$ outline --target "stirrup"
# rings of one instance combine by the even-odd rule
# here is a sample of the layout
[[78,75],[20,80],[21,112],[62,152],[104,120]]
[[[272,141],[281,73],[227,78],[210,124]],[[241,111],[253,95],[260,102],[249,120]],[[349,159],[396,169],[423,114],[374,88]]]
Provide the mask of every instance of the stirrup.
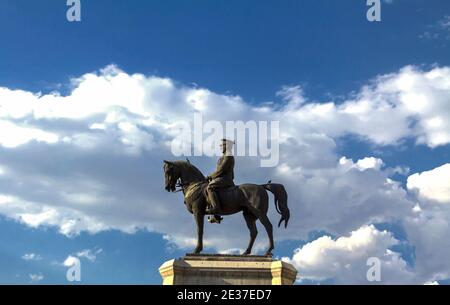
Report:
[[223,219],[223,217],[219,215],[211,215],[209,216],[208,217],[208,222],[213,223],[215,223],[220,224]]

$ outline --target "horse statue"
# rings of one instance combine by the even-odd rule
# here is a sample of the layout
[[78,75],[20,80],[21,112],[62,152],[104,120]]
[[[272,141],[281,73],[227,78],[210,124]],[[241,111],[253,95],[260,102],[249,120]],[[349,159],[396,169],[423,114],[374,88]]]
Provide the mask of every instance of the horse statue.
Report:
[[[238,186],[234,186],[220,192],[219,197],[222,204],[221,215],[230,215],[242,212],[248,228],[250,232],[250,239],[246,250],[242,255],[250,255],[258,232],[256,222],[258,218],[265,228],[269,239],[269,246],[265,254],[267,256],[272,256],[272,250],[274,249],[273,232],[272,224],[267,216],[269,206],[268,201],[268,190],[274,195],[274,199],[276,210],[281,216],[278,227],[284,222],[286,228],[290,217],[290,212],[287,203],[287,194],[283,184],[275,184],[270,181],[266,184],[261,185],[253,184],[243,184]],[[177,187],[180,187],[184,195],[184,202],[189,212],[194,215],[197,226],[197,243],[194,253],[199,254],[203,249],[203,241],[204,219],[208,205],[207,198],[205,193],[208,182],[203,174],[193,165],[188,161],[164,161],[165,189],[169,192],[177,192]]]

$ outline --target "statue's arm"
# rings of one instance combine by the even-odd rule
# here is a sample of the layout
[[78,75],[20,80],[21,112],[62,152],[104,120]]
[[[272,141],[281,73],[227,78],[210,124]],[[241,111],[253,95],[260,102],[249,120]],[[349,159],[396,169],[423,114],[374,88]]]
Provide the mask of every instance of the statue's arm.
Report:
[[210,175],[209,177],[212,179],[222,176],[227,172],[231,170],[233,166],[233,159],[231,158],[225,158],[224,161],[219,164],[215,172]]

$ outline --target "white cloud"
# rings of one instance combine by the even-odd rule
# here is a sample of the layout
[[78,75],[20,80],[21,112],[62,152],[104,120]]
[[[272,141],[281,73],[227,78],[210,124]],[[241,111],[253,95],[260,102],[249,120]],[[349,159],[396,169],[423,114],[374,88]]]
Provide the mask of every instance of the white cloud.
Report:
[[422,39],[431,40],[435,40],[439,39],[446,40],[450,39],[450,15],[445,15],[445,16],[438,20],[438,21],[431,25],[427,26],[427,29],[424,33],[419,36]]
[[30,277],[31,282],[36,283],[42,281],[44,278],[45,277],[41,274],[29,274],[29,279]]
[[39,254],[31,253],[27,253],[22,256],[23,261],[24,260],[29,261],[37,261],[42,259],[42,258]]
[[92,249],[86,249],[76,252],[78,253],[68,255],[62,263],[58,262],[53,263],[56,265],[61,265],[67,267],[71,267],[75,265],[79,265],[80,263],[80,259],[83,258],[92,263],[96,261],[99,254],[103,253],[103,249],[99,248],[96,248]]
[[420,197],[426,200],[429,200],[444,204],[450,204],[450,162],[432,170],[414,174],[408,177],[407,185],[408,189],[413,191],[417,191]]
[[27,143],[33,140],[46,143],[51,144],[58,142],[58,135],[35,128],[22,127],[11,122],[0,120],[0,145],[9,148],[13,148]]
[[75,265],[79,265],[80,263],[80,262],[79,258],[71,255],[70,255],[64,260],[63,265],[67,267],[71,267]]
[[367,272],[369,268],[367,264],[368,259],[372,257],[378,258],[381,262],[380,269],[380,273],[381,283],[385,284],[394,283],[410,283],[412,279],[413,273],[409,271],[406,263],[398,253],[389,250],[389,248],[399,243],[388,231],[379,231],[372,226],[363,226],[346,237],[341,237],[335,240],[332,239],[328,236],[321,237],[296,250],[292,259],[284,258],[293,264],[299,271],[299,280],[309,279],[310,280],[319,280],[332,279],[341,284],[370,283],[367,279]]
[[[0,121],[8,127],[9,133],[0,132],[0,162],[5,169],[0,176],[0,213],[32,227],[52,226],[69,237],[85,231],[92,233],[115,229],[130,233],[143,229],[163,234],[170,244],[191,248],[195,235],[195,225],[191,215],[186,212],[181,196],[167,193],[163,190],[162,159],[171,159],[170,144],[183,121],[192,122],[194,112],[201,112],[205,120],[280,121],[281,163],[277,168],[258,168],[258,158],[237,159],[236,182],[264,182],[270,179],[285,184],[289,193],[292,217],[288,231],[275,230],[277,240],[292,239],[303,240],[311,230],[324,230],[337,236],[346,236],[352,231],[374,223],[405,220],[411,240],[423,246],[425,255],[419,251],[417,270],[423,270],[422,283],[435,278],[438,268],[424,263],[424,257],[437,255],[435,262],[442,261],[445,253],[438,251],[422,237],[416,227],[420,223],[433,228],[439,238],[443,238],[449,214],[442,210],[433,212],[431,220],[426,220],[431,208],[409,196],[404,188],[390,177],[397,172],[407,173],[405,167],[385,168],[382,159],[370,156],[355,161],[337,154],[337,139],[351,134],[376,146],[401,144],[412,137],[420,145],[435,147],[450,144],[450,125],[446,118],[450,116],[450,67],[444,67],[423,71],[415,67],[406,67],[395,73],[378,77],[346,100],[339,103],[333,101],[309,102],[300,86],[284,87],[279,94],[286,104],[269,103],[260,106],[247,103],[238,96],[221,95],[203,88],[186,87],[166,78],[125,73],[113,65],[100,71],[86,74],[72,81],[73,89],[66,97],[57,93],[37,94],[0,87]],[[241,216],[227,217],[223,226],[207,226],[205,245],[224,251],[246,246],[247,233]],[[215,161],[211,158],[196,158],[193,162],[206,174],[213,170]],[[387,237],[380,233],[384,238],[372,240],[385,254]],[[256,247],[261,250],[267,243],[266,235],[260,232]],[[272,205],[269,216],[272,220],[279,219]],[[397,254],[391,252],[386,259],[392,262]]]
[[414,246],[415,262],[415,270],[417,283],[431,282],[436,281],[450,279],[450,262],[448,258],[450,255],[450,241],[448,237],[450,234],[450,210],[448,206],[439,205],[431,207],[424,206],[421,211],[410,217],[404,220],[405,229],[408,236],[408,241]]
[[85,249],[77,253],[76,256],[80,258],[85,258],[89,261],[91,262],[95,262],[97,258],[98,255],[104,251],[100,248],[97,249],[92,249],[94,250],[89,249]]
[[277,92],[277,96],[279,96],[284,100],[288,102],[289,102],[289,108],[293,109],[298,107],[305,103],[306,101],[302,87],[297,85],[298,86],[283,86],[281,90]]
[[[303,278],[319,280],[331,277],[340,283],[368,283],[362,276],[366,267],[362,266],[363,257],[357,255],[362,253],[372,256],[381,257],[382,253],[386,252],[385,258],[391,258],[393,262],[383,261],[388,267],[381,267],[386,271],[384,281],[391,283],[411,283],[420,284],[428,282],[434,282],[450,278],[450,241],[448,237],[450,233],[450,206],[446,204],[435,204],[437,199],[443,200],[442,189],[447,189],[450,185],[450,180],[442,176],[444,172],[442,166],[427,172],[410,176],[408,180],[408,188],[417,191],[416,187],[420,188],[418,194],[418,203],[405,199],[406,194],[396,182],[388,178],[385,183],[385,187],[392,186],[394,192],[386,190],[386,194],[398,192],[396,198],[391,198],[386,205],[378,206],[382,215],[378,220],[387,219],[389,213],[394,213],[403,225],[408,239],[408,243],[414,247],[414,268],[402,267],[404,263],[398,253],[388,250],[398,242],[392,239],[391,233],[380,233],[372,227],[363,226],[348,237],[345,233],[349,226],[342,228],[331,226],[331,221],[327,220],[327,207],[323,205],[324,199],[336,193],[327,189],[328,195],[317,198],[316,202],[322,205],[322,216],[313,214],[311,218],[321,222],[320,227],[324,227],[328,232],[336,232],[339,237],[336,241],[326,237],[322,237],[301,248],[294,255],[292,259],[301,272]],[[342,221],[354,227],[358,228],[358,220],[366,219],[366,223],[377,222],[374,218],[368,219],[362,211],[370,206],[367,201],[361,200],[352,193],[346,193],[349,202],[355,203],[363,201],[362,206],[355,205],[356,213],[352,215],[350,205],[346,207],[341,203],[336,204],[344,211],[331,210],[339,219],[338,224]],[[350,182],[354,188],[372,195],[382,189],[381,185],[376,185],[361,177]],[[364,174],[368,171],[360,172],[352,161],[344,158],[340,162],[342,167],[351,172]],[[352,266],[351,271],[344,268],[348,263]],[[373,186],[367,189],[363,189],[366,183]],[[378,198],[378,204],[387,200]],[[373,209],[368,215],[377,215]],[[411,181],[414,181],[415,188],[411,188]],[[345,175],[340,175],[340,180],[344,180]],[[346,247],[350,248],[349,253],[345,252]],[[311,211],[308,207],[303,213]],[[376,240],[375,236],[384,237]],[[356,244],[364,246],[359,249]],[[427,196],[422,195],[424,189]],[[315,192],[321,192],[316,187]],[[314,227],[309,222],[307,226]],[[354,191],[351,187],[347,190]],[[434,193],[429,188],[435,189]],[[363,235],[363,239],[357,237]],[[326,191],[324,187],[322,194]]]
[[352,160],[347,159],[346,157],[342,157],[339,161],[340,166],[345,166],[349,168],[355,168],[361,171],[364,171],[369,169],[380,170],[384,164],[384,163],[381,159],[373,157],[366,157],[357,161],[355,165]]
[[450,278],[450,243],[450,210],[449,199],[450,181],[449,176],[450,170],[450,164],[446,164],[434,169],[413,175],[408,177],[407,188],[417,194],[419,201],[416,213],[410,215],[404,219],[404,223],[408,239],[415,248],[416,266],[416,270],[417,277],[423,280],[423,282],[433,282]]
[[[417,143],[435,147],[450,143],[450,122],[444,118],[450,117],[450,108],[447,101],[450,97],[450,67],[436,68],[427,72],[423,72],[412,66],[404,67],[399,73],[378,77],[372,84],[364,87],[355,97],[340,104],[330,103],[309,103],[285,114],[284,120],[289,120],[306,123],[296,123],[297,127],[306,127],[309,130],[319,131],[331,137],[337,137],[347,134],[354,134],[380,145],[386,145],[397,144],[409,137],[415,137]],[[303,128],[298,132],[306,132]]]
[[[0,213],[9,217],[17,220],[31,227],[36,228],[40,226],[54,226],[58,227],[60,233],[69,236],[76,235],[83,231],[87,231],[94,233],[110,229],[107,224],[97,221],[88,215],[70,207],[56,207],[42,203],[25,201],[14,196],[4,195],[0,195]],[[135,228],[128,228],[125,226],[120,229],[126,232],[134,232]]]
[[379,170],[384,164],[384,163],[381,159],[372,157],[366,157],[366,158],[359,160],[358,161],[356,165],[361,170],[374,169]]

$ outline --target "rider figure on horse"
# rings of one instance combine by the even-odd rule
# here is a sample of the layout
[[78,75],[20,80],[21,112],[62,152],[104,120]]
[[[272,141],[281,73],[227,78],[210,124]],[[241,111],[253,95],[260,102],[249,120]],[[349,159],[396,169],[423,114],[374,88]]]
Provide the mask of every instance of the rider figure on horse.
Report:
[[234,177],[234,167],[235,161],[232,152],[234,142],[226,139],[221,140],[222,157],[218,161],[216,171],[207,177],[206,178],[208,182],[207,191],[208,201],[209,205],[206,211],[209,214],[215,216],[209,217],[209,222],[221,224],[220,223],[223,218],[220,216],[221,212],[221,203],[217,192],[221,189],[225,189],[231,187],[235,185],[233,181]]

